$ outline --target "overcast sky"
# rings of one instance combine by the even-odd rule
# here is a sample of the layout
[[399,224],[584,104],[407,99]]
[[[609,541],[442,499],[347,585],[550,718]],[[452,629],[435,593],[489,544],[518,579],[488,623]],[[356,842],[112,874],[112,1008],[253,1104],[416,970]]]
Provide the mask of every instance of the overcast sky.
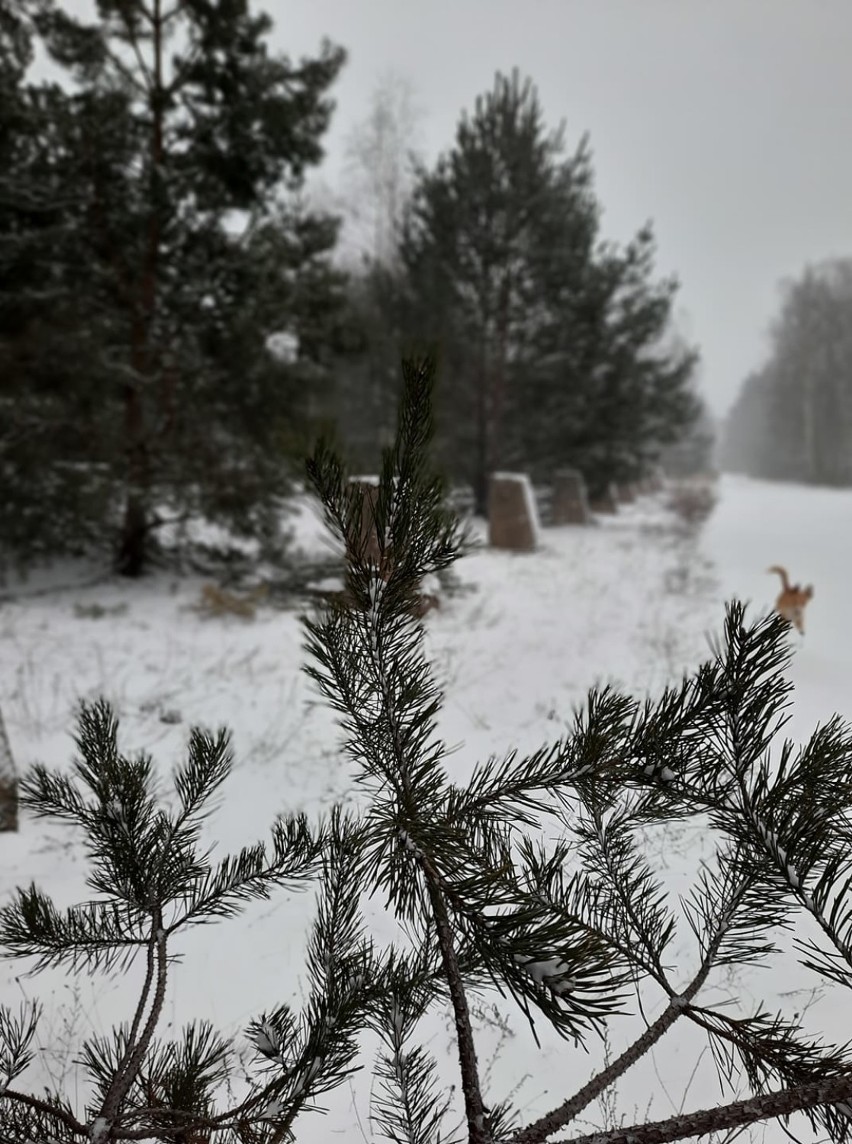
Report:
[[[625,241],[649,218],[656,226],[660,271],[681,279],[680,310],[704,357],[702,386],[715,412],[725,412],[746,373],[762,361],[769,323],[777,309],[779,280],[829,256],[851,254],[852,192],[852,0],[260,0],[276,22],[272,46],[295,56],[314,53],[324,35],[347,48],[350,57],[336,88],[338,107],[327,143],[328,159],[320,177],[335,192],[343,189],[341,170],[345,143],[354,126],[366,117],[377,82],[391,71],[409,81],[422,111],[420,142],[429,161],[451,145],[460,112],[492,85],[495,71],[517,67],[537,84],[548,124],[565,120],[567,146],[572,149],[583,132],[590,134],[605,237]],[[81,12],[92,0],[65,0],[69,9]]]
[[366,116],[377,80],[390,69],[410,80],[423,111],[422,140],[428,159],[451,145],[459,113],[492,84],[494,72],[517,67],[536,82],[549,124],[565,120],[569,148],[585,130],[590,133],[605,236],[625,241],[648,218],[654,220],[662,272],[676,272],[682,283],[680,302],[704,357],[703,388],[715,411],[725,411],[745,374],[763,358],[768,326],[778,306],[778,279],[798,273],[806,263],[852,252],[852,66],[852,0],[267,0],[266,9],[276,18],[275,45],[296,55],[313,51],[324,33],[347,48],[350,59],[337,85],[338,110],[328,144],[328,182],[335,185],[345,138],[355,123]]

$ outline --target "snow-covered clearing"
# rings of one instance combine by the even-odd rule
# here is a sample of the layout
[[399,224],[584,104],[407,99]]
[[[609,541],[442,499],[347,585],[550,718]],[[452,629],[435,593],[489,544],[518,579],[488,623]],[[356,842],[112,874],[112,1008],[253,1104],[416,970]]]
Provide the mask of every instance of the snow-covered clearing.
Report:
[[[660,498],[643,498],[592,528],[543,529],[541,550],[526,556],[480,550],[456,566],[463,588],[426,619],[427,645],[446,697],[440,730],[453,752],[447,763],[458,781],[485,755],[532,749],[560,734],[590,687],[610,681],[637,694],[655,693],[705,657],[708,636],[720,632],[725,600],[737,594],[763,612],[778,591],[767,565],[785,563],[794,578],[816,585],[805,640],[796,640],[792,735],[800,739],[836,711],[852,717],[852,616],[848,604],[852,494],[724,478],[720,483],[720,504],[696,543],[675,531]],[[38,581],[0,605],[0,704],[19,768],[37,760],[62,767],[73,754],[74,707],[80,698],[107,697],[119,714],[123,749],[150,751],[165,774],[181,756],[190,724],[231,727],[237,764],[209,833],[222,852],[265,836],[276,812],[300,809],[316,814],[355,795],[332,717],[304,676],[298,613],[262,607],[253,622],[231,616],[204,618],[197,609],[202,581],[159,576],[134,584],[116,582],[25,597]],[[281,893],[239,919],[187,934],[171,980],[166,1016],[175,1029],[191,1016],[207,1016],[224,1031],[238,1032],[263,1009],[298,1000],[303,979],[301,937],[312,914],[313,896]],[[525,1123],[576,1091],[603,1057],[597,1046],[589,1057],[540,1029],[540,1052],[524,1019],[504,1006],[492,1013],[490,997],[477,1012],[479,1047],[489,1100],[512,1099]],[[46,1009],[30,1088],[50,1079],[75,1097],[77,1037],[88,1027],[102,1033],[131,1014],[137,970],[127,978],[25,977],[23,964],[0,965],[0,999],[42,996]],[[665,1041],[619,1084],[615,1108],[626,1122],[719,1103],[720,1093],[706,1044],[677,1024]],[[82,898],[84,869],[79,846],[67,831],[22,815],[18,835],[0,835],[0,894],[34,880],[64,904]],[[848,999],[810,997],[816,979],[797,969],[713,978],[709,991],[795,1012],[807,1008],[807,1026],[839,1041],[849,1036]],[[369,1069],[328,1100],[328,1116],[306,1115],[296,1125],[297,1140],[352,1140],[354,1122],[368,1139]],[[684,892],[708,843],[698,831],[681,828],[648,835],[649,853],[670,888]],[[449,1083],[455,1082],[450,1022],[438,1013],[425,1032]],[[640,1018],[616,1019],[609,1050],[613,1055],[641,1029]],[[318,521],[306,510],[298,533],[307,550],[324,545]],[[685,977],[696,960],[689,932],[683,927],[676,948]],[[608,1110],[596,1104],[577,1126],[603,1125]],[[386,937],[393,928],[377,904],[372,919]],[[664,999],[648,991],[648,1018],[658,1015]],[[782,1140],[780,1129],[755,1130],[755,1139]]]

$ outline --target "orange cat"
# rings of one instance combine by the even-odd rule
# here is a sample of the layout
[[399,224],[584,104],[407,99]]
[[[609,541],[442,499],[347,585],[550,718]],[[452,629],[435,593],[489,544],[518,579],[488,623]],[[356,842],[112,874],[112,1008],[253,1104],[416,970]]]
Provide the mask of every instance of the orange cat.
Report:
[[782,584],[782,590],[776,601],[775,607],[778,613],[786,620],[794,625],[800,634],[804,634],[804,608],[813,596],[813,588],[810,584],[803,588],[799,584],[791,585],[789,581],[787,572],[783,567],[775,565],[767,570],[776,573],[780,576]]

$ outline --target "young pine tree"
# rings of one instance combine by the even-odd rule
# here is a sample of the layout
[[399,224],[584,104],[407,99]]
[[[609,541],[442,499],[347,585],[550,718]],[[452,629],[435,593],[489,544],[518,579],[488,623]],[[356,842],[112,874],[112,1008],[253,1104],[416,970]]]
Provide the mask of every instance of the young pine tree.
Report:
[[580,468],[594,492],[600,484],[602,469],[612,466],[602,482],[632,478],[661,445],[689,426],[693,410],[688,391],[694,355],[659,353],[660,339],[667,329],[674,286],[652,281],[653,241],[646,227],[624,251],[600,244],[600,206],[594,191],[591,156],[586,139],[566,158],[562,130],[547,132],[536,88],[516,74],[496,76],[494,85],[459,122],[454,145],[431,170],[420,169],[401,236],[400,255],[407,306],[404,328],[412,343],[439,346],[443,376],[437,396],[442,460],[450,474],[473,485],[477,513],[485,513],[489,473],[511,465],[547,479],[564,464]]
[[[200,846],[200,825],[229,769],[226,737],[192,733],[188,762],[175,775],[175,809],[157,806],[150,758],[127,759],[117,750],[115,720],[102,704],[82,710],[78,761],[70,778],[37,768],[23,785],[23,806],[82,826],[91,867],[92,902],[62,912],[36,887],[20,891],[0,911],[0,946],[8,954],[78,970],[136,965],[140,991],[123,1028],[86,1042],[80,1054],[90,1087],[76,1106],[67,1092],[33,1095],[18,1084],[29,1062],[36,1013],[0,1009],[0,1138],[5,1140],[230,1142],[270,1144],[301,1134],[300,1115],[356,1067],[365,1030],[379,1040],[370,1112],[375,1137],[416,1144],[463,1138],[471,1144],[570,1140],[575,1144],[661,1144],[803,1113],[834,1144],[852,1140],[852,1052],[804,1032],[798,1014],[773,1014],[743,998],[721,1004],[707,988],[711,973],[781,960],[778,936],[804,914],[815,924],[797,946],[801,963],[837,991],[852,989],[852,734],[837,718],[817,730],[801,749],[775,742],[789,690],[784,622],[775,617],[747,627],[741,605],[729,608],[723,638],[708,663],[652,703],[606,691],[592,693],[567,736],[523,759],[515,753],[480,763],[466,783],[453,783],[437,725],[441,701],[413,605],[422,578],[453,563],[462,541],[428,465],[432,368],[408,363],[396,442],[385,456],[374,514],[379,549],[366,542],[365,499],[329,448],[318,447],[308,468],[331,525],[348,549],[347,591],[332,608],[306,625],[311,674],[342,718],[345,752],[363,797],[358,815],[336,812],[314,829],[298,817],[278,821],[269,847],[252,847],[214,866]],[[222,1082],[233,1074],[229,1045],[202,1022],[171,1043],[154,1039],[169,988],[169,958],[183,928],[236,913],[243,901],[315,875],[320,878],[319,910],[307,948],[308,991],[301,1013],[274,1006],[248,1028],[258,1058],[239,1095],[229,1098]],[[470,998],[493,990],[533,1025],[548,1024],[566,1039],[566,1066],[605,1030],[614,1041],[621,1012],[658,994],[657,1016],[588,1082],[555,1095],[550,1111],[525,1122],[504,1093],[487,1091]],[[576,1130],[577,1117],[658,1043],[687,1022],[709,1037],[724,1090],[747,1087],[747,1097],[659,1121],[583,1133]],[[697,818],[715,846],[679,911],[641,850],[646,826]],[[436,1007],[451,1011],[462,1107],[438,1089],[435,1060],[418,1036],[423,1016]],[[358,904],[366,892],[383,896],[407,939],[381,946],[367,934]],[[673,941],[685,918],[693,946],[688,964],[673,969]]]

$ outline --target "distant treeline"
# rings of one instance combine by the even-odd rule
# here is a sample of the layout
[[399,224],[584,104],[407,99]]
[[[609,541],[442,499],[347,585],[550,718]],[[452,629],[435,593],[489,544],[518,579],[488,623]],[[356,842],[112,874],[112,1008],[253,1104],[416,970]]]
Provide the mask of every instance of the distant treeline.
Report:
[[798,279],[784,285],[782,309],[772,328],[769,354],[763,366],[747,378],[728,417],[723,437],[721,457],[724,468],[758,477],[840,486],[852,486],[852,259],[839,259],[806,269]]

